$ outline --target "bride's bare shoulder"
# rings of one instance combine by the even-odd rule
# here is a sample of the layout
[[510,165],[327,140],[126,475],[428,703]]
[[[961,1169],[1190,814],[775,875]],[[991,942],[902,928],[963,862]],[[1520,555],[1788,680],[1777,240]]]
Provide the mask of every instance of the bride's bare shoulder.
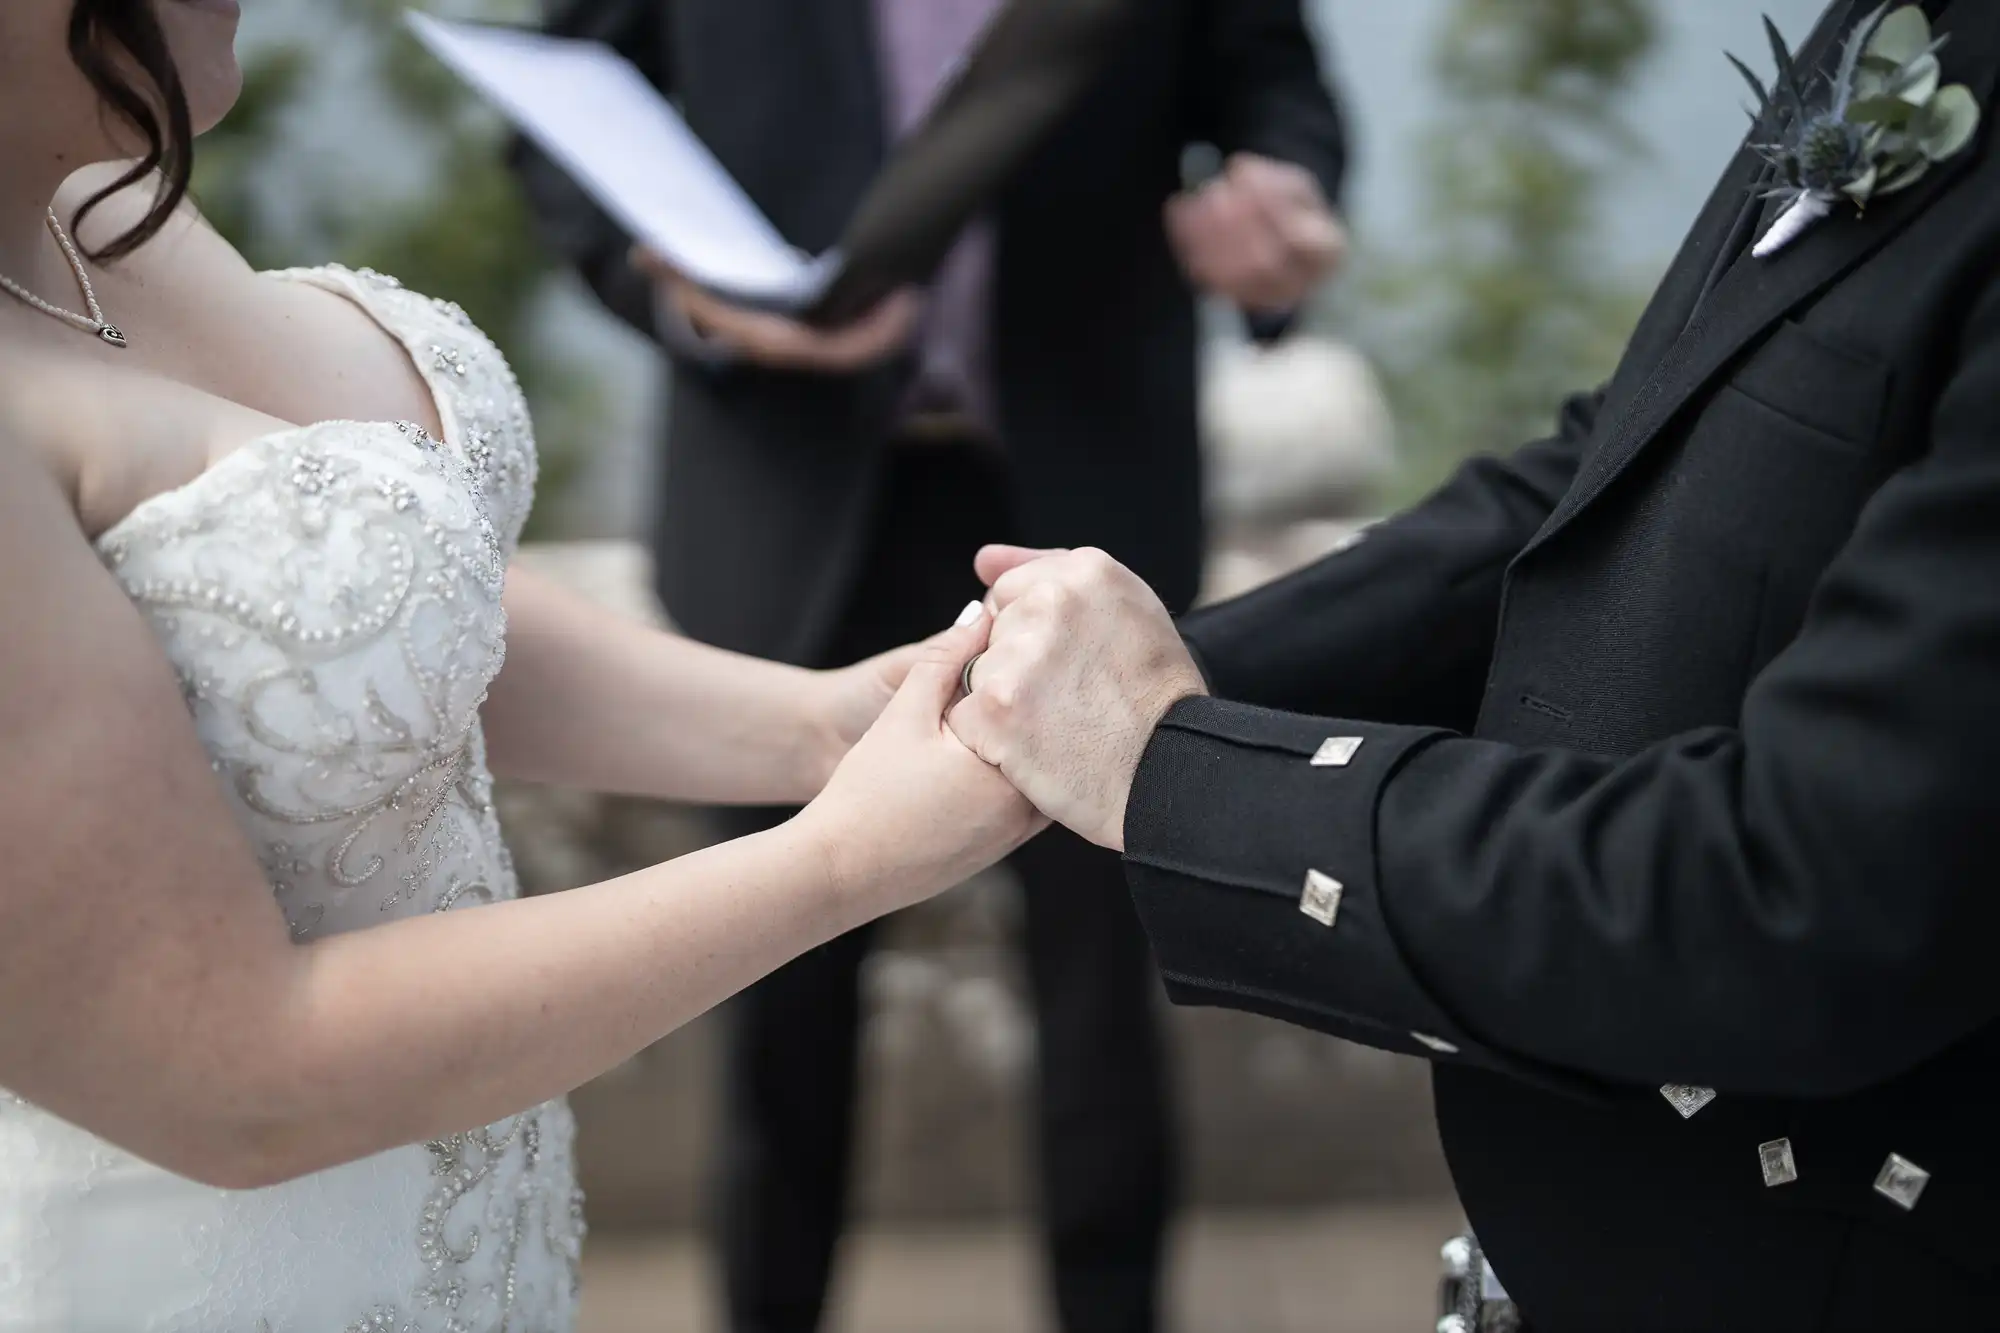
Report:
[[[160,291],[254,280],[254,271],[235,248],[203,218],[192,200],[183,199],[166,225],[151,240],[110,266],[114,280]],[[59,220],[69,227],[90,203],[77,229],[76,241],[88,251],[96,250],[139,226],[154,206],[162,183],[157,175],[149,175],[91,203],[120,182],[133,164],[111,161],[86,167],[73,174],[62,186],[53,203]]]

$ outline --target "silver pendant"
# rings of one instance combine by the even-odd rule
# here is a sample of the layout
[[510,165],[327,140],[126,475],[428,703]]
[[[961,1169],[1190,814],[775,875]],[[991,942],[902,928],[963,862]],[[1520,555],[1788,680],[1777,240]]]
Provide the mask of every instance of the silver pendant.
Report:
[[98,336],[107,343],[119,348],[125,348],[129,346],[128,339],[116,326],[109,324],[102,324],[98,331]]

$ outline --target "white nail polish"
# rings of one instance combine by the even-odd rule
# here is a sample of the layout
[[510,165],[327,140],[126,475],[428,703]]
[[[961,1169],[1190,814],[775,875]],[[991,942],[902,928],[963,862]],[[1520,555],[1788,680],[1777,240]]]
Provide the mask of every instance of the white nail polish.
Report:
[[954,623],[954,628],[964,628],[977,622],[984,613],[984,605],[977,600],[968,604],[961,612]]

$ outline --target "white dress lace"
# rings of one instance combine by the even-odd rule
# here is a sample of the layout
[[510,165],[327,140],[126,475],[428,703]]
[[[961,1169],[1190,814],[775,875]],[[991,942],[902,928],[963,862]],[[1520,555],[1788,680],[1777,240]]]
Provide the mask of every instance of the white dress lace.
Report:
[[[524,400],[503,358],[456,307],[414,295],[378,275],[328,268],[282,274],[351,298],[406,347],[435,396],[445,440],[408,425],[338,422],[285,431],[245,446],[189,485],[149,500],[100,539],[99,554],[150,620],[178,672],[198,730],[297,940],[514,896],[517,886],[494,814],[477,710],[503,659],[502,579],[532,498],[536,458]],[[571,1157],[572,1121],[559,1101],[471,1133],[389,1152],[278,1187],[238,1193],[209,1188],[161,1171],[0,1091],[0,1330],[156,1333],[547,1333],[571,1327],[582,1222]]]

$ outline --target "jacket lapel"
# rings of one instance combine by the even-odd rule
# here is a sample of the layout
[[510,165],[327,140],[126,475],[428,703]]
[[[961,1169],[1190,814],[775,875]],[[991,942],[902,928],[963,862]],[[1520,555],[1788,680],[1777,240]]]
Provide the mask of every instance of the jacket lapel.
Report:
[[[1935,167],[1916,187],[1872,204],[1863,218],[1844,207],[1770,260],[1740,259],[1714,289],[1632,397],[1600,425],[1600,443],[1585,459],[1569,491],[1523,554],[1538,548],[1594,501],[1716,376],[1766,330],[1867,259],[1917,217],[1983,153],[1991,124],[1982,127],[1980,140],[1954,158]],[[1995,0],[1958,0],[1936,27],[1952,39],[1944,54],[1947,80],[1965,82],[1985,108],[1995,80]],[[1703,219],[1723,234],[1711,214],[1734,215],[1718,203],[1733,181],[1746,190],[1755,174],[1739,159]]]
[[1763,163],[1746,145],[1727,169],[1694,224],[1655,296],[1638,321],[1622,361],[1628,367],[1656,366],[1670,349],[1676,336],[1687,326],[1704,289],[1707,277],[1717,263],[1727,263],[1726,251],[1740,215],[1755,206],[1752,191]]

